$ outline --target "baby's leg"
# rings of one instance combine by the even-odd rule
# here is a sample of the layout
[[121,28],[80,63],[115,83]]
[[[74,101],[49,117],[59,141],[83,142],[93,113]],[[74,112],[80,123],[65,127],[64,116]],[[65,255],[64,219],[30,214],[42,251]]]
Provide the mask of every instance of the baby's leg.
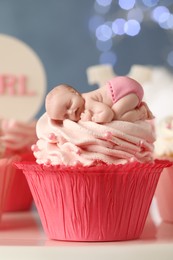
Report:
[[131,93],[131,94],[125,96],[119,100],[114,104],[113,103],[112,110],[113,110],[115,114],[115,118],[113,118],[118,120],[124,116],[122,115],[125,115],[128,111],[129,113],[137,107],[139,103],[139,99],[135,93]]
[[152,119],[154,118],[151,112],[146,104],[146,103],[143,102],[140,107],[137,108],[126,113],[119,118],[119,120],[133,122],[140,120],[147,120]]

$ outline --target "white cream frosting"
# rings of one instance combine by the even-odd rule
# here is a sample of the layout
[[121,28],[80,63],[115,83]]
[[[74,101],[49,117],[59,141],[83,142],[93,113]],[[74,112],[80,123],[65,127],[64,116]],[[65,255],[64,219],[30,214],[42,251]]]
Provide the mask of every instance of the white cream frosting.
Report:
[[172,157],[173,155],[173,117],[171,116],[167,116],[169,117],[166,117],[162,120],[156,125],[156,141],[154,144],[155,152],[156,156],[161,157]]
[[5,156],[7,152],[9,154],[17,151],[20,152],[28,152],[26,151],[31,149],[31,145],[35,143],[37,139],[36,132],[36,121],[34,121],[30,123],[20,122],[16,120],[12,119],[0,119],[0,141],[1,145],[5,148]]
[[68,119],[65,119],[62,124],[57,124],[51,121],[45,113],[37,122],[36,130],[38,139],[37,143],[33,146],[33,150],[37,163],[49,165],[76,165],[81,164],[85,166],[92,165],[100,163],[113,164],[125,163],[131,161],[137,161],[144,162],[152,160],[153,150],[153,143],[155,139],[151,129],[151,125],[143,121],[139,121],[135,123],[120,121],[114,121],[102,125],[89,121],[83,122],[85,121],[74,122]]

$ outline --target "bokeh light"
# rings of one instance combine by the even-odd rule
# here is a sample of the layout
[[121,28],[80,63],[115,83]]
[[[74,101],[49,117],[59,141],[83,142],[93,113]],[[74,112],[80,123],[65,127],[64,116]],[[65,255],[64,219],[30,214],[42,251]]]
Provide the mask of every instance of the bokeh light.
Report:
[[122,9],[129,10],[133,8],[135,4],[136,1],[134,0],[119,0],[119,5]]
[[109,6],[112,2],[112,0],[96,0],[96,2],[100,5],[106,7],[104,6]]
[[167,7],[163,6],[159,6],[155,8],[154,9],[151,14],[151,16],[153,19],[154,20],[157,22],[161,21],[161,18],[162,20],[164,15],[168,15],[169,13],[169,11]]
[[121,18],[119,18],[115,20],[112,24],[112,29],[113,33],[119,35],[123,35],[124,33],[124,26],[126,22],[126,20]]
[[173,29],[173,14],[170,14],[169,19],[167,21],[167,28],[169,29]]
[[103,24],[105,20],[104,19],[102,16],[94,15],[96,16],[91,17],[89,21],[89,27],[90,31],[94,32],[94,34],[97,28],[98,27],[102,24]]
[[144,17],[144,15],[142,9],[138,8],[133,8],[132,10],[128,11],[127,18],[129,20],[134,19],[138,21],[138,22],[142,22]]
[[97,13],[98,11],[99,14],[103,14],[103,15],[107,13],[110,9],[110,5],[104,5],[106,6],[102,5],[101,5],[96,2],[95,1],[95,6],[94,7]]
[[111,51],[107,52],[105,52],[101,53],[100,58],[100,63],[103,64],[110,64],[115,65],[117,61],[117,57],[115,53]]
[[97,49],[103,52],[108,51],[112,48],[112,43],[113,45],[112,40],[113,39],[110,39],[106,41],[101,41],[97,40],[96,43]]
[[150,7],[152,7],[158,4],[159,2],[159,0],[142,0],[145,6]]
[[104,24],[102,26],[101,24],[98,28],[97,26],[96,32],[96,36],[98,40],[102,41],[106,41],[110,39],[111,39],[112,35],[112,31],[110,27],[108,25]]
[[138,21],[134,20],[129,20],[125,23],[124,28],[124,30],[127,35],[132,36],[136,36],[140,31],[140,25]]
[[[173,32],[173,0],[168,0],[164,1],[158,0],[120,0],[116,1],[110,0],[94,0],[94,6],[95,14],[90,19],[89,24],[90,32],[94,35],[96,47],[100,53],[100,57],[99,59],[100,63],[105,63],[107,62],[113,64],[118,63],[116,54],[112,50],[116,48],[120,43],[121,41],[125,41],[128,37],[133,37],[137,38],[140,33],[144,29],[146,30],[148,24],[152,30],[157,30],[159,25],[159,30],[165,30],[169,35],[168,42]],[[164,52],[167,65],[173,67],[173,51],[168,53]],[[172,40],[171,42],[171,49],[172,47]]]

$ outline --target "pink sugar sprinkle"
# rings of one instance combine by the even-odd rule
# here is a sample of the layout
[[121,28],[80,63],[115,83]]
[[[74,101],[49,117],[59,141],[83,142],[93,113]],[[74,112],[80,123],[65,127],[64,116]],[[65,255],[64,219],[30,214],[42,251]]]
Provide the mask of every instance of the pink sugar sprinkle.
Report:
[[139,145],[141,148],[144,144],[144,141],[142,139],[139,143]]
[[54,133],[50,133],[48,136],[48,138],[52,141],[57,140],[57,138],[55,134]]
[[107,140],[112,139],[113,136],[111,132],[109,131],[105,133],[104,136]]
[[134,156],[133,158],[132,156],[129,161],[130,162],[134,162],[135,160]]
[[51,160],[49,159],[47,159],[45,163],[45,165],[49,166],[50,164],[51,166]]
[[34,145],[31,146],[31,150],[34,152],[38,152],[39,150],[38,146],[34,144]]

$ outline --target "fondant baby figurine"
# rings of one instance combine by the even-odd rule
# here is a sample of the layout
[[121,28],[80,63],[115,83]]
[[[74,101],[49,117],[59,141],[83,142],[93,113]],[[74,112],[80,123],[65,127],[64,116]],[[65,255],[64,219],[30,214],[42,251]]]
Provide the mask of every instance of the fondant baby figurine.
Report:
[[115,120],[129,121],[132,122],[139,120],[146,120],[154,118],[151,112],[145,102],[141,102],[144,94],[142,86],[136,81],[128,77],[124,76],[118,76],[108,81],[106,85],[93,91],[86,93],[81,94],[71,86],[63,84],[56,87],[47,94],[46,99],[46,111],[49,117],[53,120],[63,120],[67,118],[74,121],[82,120],[85,121],[92,121],[98,123],[106,123]]

